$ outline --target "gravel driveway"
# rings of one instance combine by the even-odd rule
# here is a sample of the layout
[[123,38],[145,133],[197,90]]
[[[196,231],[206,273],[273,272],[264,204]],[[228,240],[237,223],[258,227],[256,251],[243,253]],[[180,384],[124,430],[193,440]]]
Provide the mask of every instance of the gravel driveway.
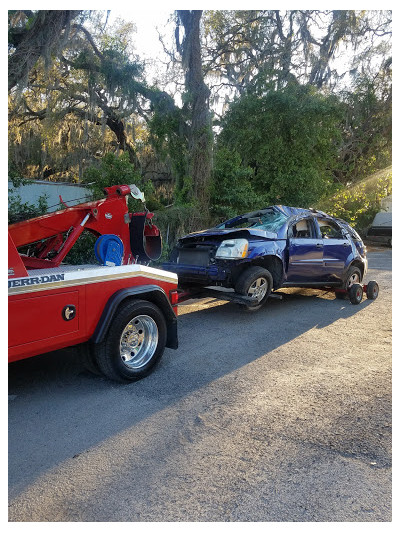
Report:
[[85,372],[73,349],[9,365],[9,520],[14,521],[264,521],[391,521],[391,250],[379,247],[370,252],[368,280],[377,279],[381,290],[378,299],[355,306],[322,291],[299,289],[281,290],[283,300],[272,300],[258,313],[244,312],[234,304],[211,300],[190,301],[180,307],[179,329],[180,349],[166,351],[159,367],[146,380],[123,386]]

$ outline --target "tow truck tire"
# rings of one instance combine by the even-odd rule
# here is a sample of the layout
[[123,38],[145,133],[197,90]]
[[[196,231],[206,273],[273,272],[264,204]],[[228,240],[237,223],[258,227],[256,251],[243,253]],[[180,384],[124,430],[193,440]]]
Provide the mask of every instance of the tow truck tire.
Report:
[[113,380],[125,383],[141,379],[149,375],[159,361],[164,351],[167,338],[167,330],[165,318],[161,310],[153,303],[143,300],[129,300],[122,303],[114,317],[109,328],[104,341],[93,346],[97,364],[104,375]]
[[367,284],[366,295],[367,293],[367,298],[371,300],[375,300],[377,297],[379,293],[379,286],[377,282],[373,280]]
[[272,276],[268,270],[262,267],[255,266],[251,266],[244,271],[239,277],[235,286],[235,291],[240,294],[253,297],[258,300],[258,304],[249,306],[245,305],[244,308],[250,311],[255,311],[259,309],[264,305],[270,294],[273,286],[273,280]]
[[363,298],[363,289],[362,285],[358,283],[353,283],[355,284],[352,284],[349,290],[349,298],[351,303],[355,305],[360,304]]
[[92,347],[89,343],[85,343],[78,345],[78,349],[79,355],[83,363],[84,368],[90,373],[98,376],[102,374],[95,357]]

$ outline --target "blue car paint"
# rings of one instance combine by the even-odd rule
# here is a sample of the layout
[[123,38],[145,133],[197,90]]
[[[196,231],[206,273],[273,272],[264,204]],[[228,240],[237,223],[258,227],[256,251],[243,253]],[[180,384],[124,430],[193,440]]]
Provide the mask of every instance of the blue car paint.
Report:
[[286,274],[286,281],[290,283],[305,283],[311,278],[316,282],[323,282],[325,274],[323,260],[323,246],[322,239],[311,239],[307,238],[299,239],[289,239],[288,248],[288,253],[289,259]]
[[249,240],[248,254],[246,259],[250,260],[267,255],[274,255],[278,257],[283,260],[283,255],[286,245],[286,239],[276,240]]
[[234,234],[239,232],[241,233],[245,232],[246,235],[255,237],[259,237],[265,239],[269,239],[273,240],[276,239],[276,233],[274,233],[262,230],[249,228],[226,228],[222,229],[218,228],[211,228],[213,229],[206,230],[189,234],[185,238],[191,238],[205,237],[226,236],[229,238]]
[[[182,243],[189,242],[196,243],[200,238],[204,245],[217,245],[224,240],[232,238],[246,238],[249,244],[246,258],[237,260],[215,259],[213,264],[202,266],[172,262],[163,264],[164,268],[171,270],[182,276],[189,276],[201,284],[223,284],[228,280],[235,268],[242,268],[264,258],[273,256],[281,262],[283,273],[280,286],[320,286],[328,285],[337,286],[342,284],[351,265],[356,261],[362,266],[361,270],[365,274],[367,270],[367,261],[362,241],[354,231],[345,221],[331,217],[323,212],[285,206],[271,206],[275,211],[280,212],[288,217],[285,223],[274,233],[261,229],[228,227],[245,219],[248,214],[235,217],[214,228],[190,234],[181,239]],[[312,221],[313,238],[288,238],[288,229],[305,217]],[[337,223],[347,235],[340,238],[323,238],[316,217]],[[355,234],[358,239],[353,239]]]

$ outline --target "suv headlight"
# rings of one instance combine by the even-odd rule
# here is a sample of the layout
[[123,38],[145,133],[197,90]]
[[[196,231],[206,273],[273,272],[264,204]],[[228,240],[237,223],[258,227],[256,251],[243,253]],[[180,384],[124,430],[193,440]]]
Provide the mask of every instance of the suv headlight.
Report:
[[232,239],[223,241],[218,248],[216,254],[215,258],[228,259],[238,259],[243,258],[247,256],[248,248],[248,241],[245,239]]

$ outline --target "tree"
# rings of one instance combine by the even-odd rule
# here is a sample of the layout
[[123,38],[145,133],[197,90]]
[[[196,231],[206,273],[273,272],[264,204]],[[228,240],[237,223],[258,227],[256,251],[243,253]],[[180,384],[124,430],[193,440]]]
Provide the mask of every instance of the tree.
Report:
[[[207,208],[209,203],[209,189],[212,165],[212,141],[211,119],[208,102],[209,90],[204,81],[202,69],[202,61],[200,39],[200,22],[202,11],[177,11],[178,22],[177,31],[177,48],[181,55],[183,68],[185,73],[185,82],[186,92],[184,96],[184,106],[188,111],[191,126],[189,130],[189,145],[188,150],[189,154],[188,169],[192,184],[191,199],[199,202],[201,208]],[[179,38],[179,26],[184,28],[184,35],[181,41]]]
[[[182,68],[176,83],[182,104],[170,92],[148,84],[144,76],[143,64],[129,46],[131,26],[121,21],[114,28],[104,24],[104,13],[92,12],[89,18],[78,12],[29,11],[9,12],[10,104],[10,160],[15,174],[27,176],[65,172],[81,178],[86,168],[109,152],[126,152],[136,173],[144,174],[143,161],[153,149],[156,158],[173,171],[177,202],[196,205],[207,214],[211,194],[214,213],[217,202],[227,204],[240,197],[239,208],[252,204],[253,200],[290,199],[313,197],[334,178],[342,183],[390,160],[391,144],[390,12],[376,11],[263,10],[245,11],[176,11],[175,47],[168,50]],[[210,108],[216,105],[219,97],[224,98],[226,115],[219,124],[218,151],[213,169],[213,135]],[[346,47],[353,53],[353,60],[340,71],[335,60]],[[44,24],[54,20],[54,24],[46,35]],[[347,84],[346,91],[339,92],[340,79]]]
[[373,11],[344,11],[295,10],[289,11],[271,10],[259,11],[209,11],[205,13],[205,71],[214,85],[213,96],[220,88],[231,89],[233,95],[254,91],[261,93],[269,88],[278,89],[296,81],[303,84],[308,83],[318,88],[335,86],[346,73],[345,69],[363,69],[364,62],[339,68],[334,62],[340,52],[349,48],[361,58],[363,53],[380,57],[383,53],[382,42],[389,42],[391,34],[391,12]]
[[26,81],[30,72],[41,57],[49,59],[53,53],[58,52],[68,37],[72,21],[82,12],[80,11],[9,11],[9,48],[8,71],[8,90],[14,88],[18,83]]
[[239,155],[242,168],[251,168],[253,173],[249,178],[252,190],[257,194],[259,204],[264,205],[279,203],[307,207],[322,196],[333,180],[333,170],[337,164],[338,150],[341,139],[340,127],[342,115],[341,104],[335,96],[323,96],[312,87],[290,84],[280,91],[270,91],[266,96],[246,95],[234,102],[222,121],[222,130],[218,139],[218,149],[224,149]]
[[[10,108],[10,118],[15,127],[11,139],[18,139],[26,130],[25,137],[32,138],[32,132],[40,136],[43,153],[43,134],[46,129],[52,129],[45,151],[49,152],[49,146],[58,143],[58,149],[67,142],[69,149],[73,149],[73,142],[80,165],[83,159],[93,159],[96,152],[103,152],[105,130],[112,131],[118,149],[128,152],[130,160],[138,171],[141,165],[136,148],[136,131],[142,129],[141,122],[149,121],[156,112],[166,120],[177,110],[172,98],[166,93],[146,84],[141,63],[129,50],[129,35],[132,29],[130,25],[123,23],[104,33],[102,24],[92,17],[92,28],[90,32],[83,24],[73,23],[70,28],[70,38],[48,69],[41,60],[30,73],[29,82],[22,92],[12,96]],[[20,142],[15,141],[13,148],[22,146]],[[97,137],[97,143],[90,142]]]
[[392,143],[392,96],[391,73],[391,58],[382,64],[380,70],[374,75],[367,73],[355,77],[351,90],[343,91],[340,95],[344,105],[345,117],[343,124],[343,140],[340,149],[340,159],[335,174],[341,183],[358,180],[375,171],[391,165]]

